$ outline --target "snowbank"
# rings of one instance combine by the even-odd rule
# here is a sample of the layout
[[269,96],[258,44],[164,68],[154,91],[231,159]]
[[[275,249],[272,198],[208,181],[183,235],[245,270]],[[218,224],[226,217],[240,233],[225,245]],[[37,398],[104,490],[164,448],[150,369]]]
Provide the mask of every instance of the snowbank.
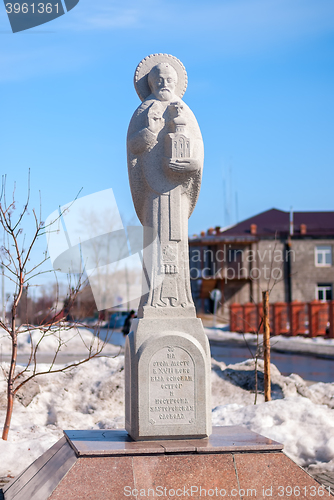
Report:
[[[255,376],[253,360],[229,366],[212,360],[212,417],[214,425],[241,425],[284,444],[284,451],[299,464],[314,470],[334,470],[334,384],[317,383],[309,386],[297,375],[282,376],[275,366],[271,364],[272,382],[272,402],[264,403],[262,364],[259,360],[257,405],[254,405]],[[0,441],[0,476],[17,475],[60,438],[64,429],[85,429],[124,428],[124,356],[120,355],[115,358],[104,358],[94,359],[69,372],[64,372],[37,377],[34,382],[30,382],[16,400],[8,442]],[[4,422],[6,385],[2,373],[0,381],[0,425]],[[76,334],[68,340],[78,346],[82,341]],[[88,330],[80,333],[89,343],[92,335]],[[24,352],[30,342],[19,344]],[[3,363],[3,368],[8,368],[8,364]],[[42,370],[48,366],[41,365]]]
[[[225,369],[222,365],[220,375],[227,385],[229,378],[238,388],[230,388],[229,400],[215,407],[212,413],[212,419],[213,425],[242,425],[253,431],[284,444],[284,452],[300,465],[314,471],[334,470],[334,384],[317,383],[308,387],[298,375],[282,376],[274,365],[271,365],[272,379],[272,401],[265,403],[263,393],[258,396],[256,405],[254,405],[254,394],[244,388],[254,389],[254,365],[251,360],[240,364],[230,365]],[[223,390],[215,380],[213,386],[213,396],[217,398],[217,389]],[[259,372],[259,387],[263,392],[263,373]],[[217,367],[214,366],[215,376],[217,376]],[[261,370],[264,362],[260,362]]]
[[[22,326],[18,334],[18,350],[19,354],[30,354],[32,346],[35,347],[38,343],[38,353],[44,354],[47,353],[54,353],[58,348],[61,354],[77,353],[82,354],[87,353],[87,349],[92,345],[93,349],[97,347],[99,342],[103,342],[99,338],[93,335],[89,329],[80,327],[79,328],[68,326],[55,326],[45,333],[37,328],[28,331]],[[0,343],[2,354],[10,353],[11,349],[11,341],[9,335],[2,329],[0,329]],[[112,329],[108,333],[109,339],[112,335]]]
[[[35,382],[28,382],[25,390],[35,395],[26,407],[18,398],[15,402],[9,437],[7,442],[0,440],[0,477],[9,475],[14,476],[20,472],[63,436],[62,429],[73,429],[124,428],[124,355],[116,358],[104,358],[94,359],[69,372],[65,372],[43,375],[36,377]],[[5,382],[2,378],[0,385],[1,402],[0,421],[2,426],[5,418]],[[47,369],[49,365],[39,365],[40,370]]]

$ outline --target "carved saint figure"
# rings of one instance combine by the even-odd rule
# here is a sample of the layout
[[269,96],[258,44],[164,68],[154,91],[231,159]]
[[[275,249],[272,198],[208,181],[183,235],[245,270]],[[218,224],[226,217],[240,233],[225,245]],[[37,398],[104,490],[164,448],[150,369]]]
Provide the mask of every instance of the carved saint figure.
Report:
[[203,143],[200,130],[195,117],[190,109],[182,100],[187,84],[187,76],[183,64],[175,57],[165,54],[154,54],[146,58],[138,65],[135,75],[135,86],[142,103],[135,112],[130,122],[127,139],[128,159],[128,167],[131,191],[137,215],[144,228],[144,248],[152,242],[152,235],[157,236],[146,255],[144,250],[145,276],[149,283],[149,293],[143,296],[138,317],[179,316],[196,316],[190,289],[188,246],[188,220],[196,204],[200,188],[203,163]]

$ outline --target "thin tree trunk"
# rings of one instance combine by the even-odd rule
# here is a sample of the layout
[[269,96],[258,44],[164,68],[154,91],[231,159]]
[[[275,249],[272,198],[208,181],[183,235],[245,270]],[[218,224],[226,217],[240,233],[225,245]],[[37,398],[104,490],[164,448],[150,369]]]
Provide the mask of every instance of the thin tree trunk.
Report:
[[270,366],[270,336],[269,313],[269,292],[264,290],[263,295],[263,321],[264,331],[263,335],[264,353],[264,393],[266,402],[271,400],[271,389]]
[[11,364],[8,377],[7,388],[7,406],[6,417],[2,437],[3,440],[7,440],[11,421],[13,409],[14,399],[14,387],[13,387],[15,371],[17,359],[17,336],[15,320],[16,311],[13,307],[12,316],[12,331],[11,335],[12,339],[12,349]]
[[258,354],[256,354],[254,367],[255,371],[255,393],[254,404],[255,406],[257,402],[258,388]]

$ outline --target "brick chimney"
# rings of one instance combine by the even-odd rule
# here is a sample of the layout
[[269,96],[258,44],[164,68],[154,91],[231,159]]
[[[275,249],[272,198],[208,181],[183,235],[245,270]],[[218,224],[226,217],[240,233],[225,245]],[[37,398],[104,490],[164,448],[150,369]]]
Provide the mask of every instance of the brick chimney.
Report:
[[307,225],[305,224],[300,224],[300,233],[301,235],[305,235],[307,232]]
[[220,226],[217,226],[215,227],[216,235],[219,235],[221,227]]
[[205,231],[201,231],[201,234],[200,232],[201,237],[205,237],[206,234]]
[[214,228],[210,228],[207,230],[207,234],[209,235],[213,235],[214,231]]
[[255,224],[251,224],[250,227],[250,232],[252,235],[256,235],[257,233],[257,225]]

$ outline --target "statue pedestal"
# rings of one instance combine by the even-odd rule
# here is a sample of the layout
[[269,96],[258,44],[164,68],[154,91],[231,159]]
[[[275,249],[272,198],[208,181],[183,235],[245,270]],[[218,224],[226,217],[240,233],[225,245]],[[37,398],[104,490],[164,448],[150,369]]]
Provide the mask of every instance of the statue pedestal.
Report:
[[4,500],[119,500],[123,498],[171,498],[175,497],[199,499],[203,497],[244,499],[250,497],[260,499],[269,497],[287,499],[296,498],[290,492],[299,491],[298,498],[302,500],[309,498],[319,500],[324,497],[324,491],[318,483],[302,469],[282,453],[282,445],[239,426],[213,427],[213,435],[205,439],[138,442],[132,441],[124,430],[66,431],[64,437],[3,489]]
[[210,375],[210,354],[208,342],[201,321],[196,318],[196,312],[191,294],[188,240],[188,220],[194,210],[199,194],[204,158],[203,139],[196,119],[190,108],[181,100],[187,85],[187,75],[183,64],[176,58],[168,54],[153,54],[140,61],[135,73],[135,87],[142,102],[133,115],[129,125],[127,140],[128,171],[132,197],[137,215],[144,229],[143,262],[143,292],[136,321],[126,343],[125,376],[126,397],[125,402],[126,429],[131,437],[137,440],[205,438],[211,434]]
[[200,320],[196,318],[143,319],[133,321],[133,331],[127,336],[125,352],[125,414],[126,430],[134,440],[179,439],[208,437],[211,433],[211,411],[210,396],[211,392],[210,353],[208,340]]

